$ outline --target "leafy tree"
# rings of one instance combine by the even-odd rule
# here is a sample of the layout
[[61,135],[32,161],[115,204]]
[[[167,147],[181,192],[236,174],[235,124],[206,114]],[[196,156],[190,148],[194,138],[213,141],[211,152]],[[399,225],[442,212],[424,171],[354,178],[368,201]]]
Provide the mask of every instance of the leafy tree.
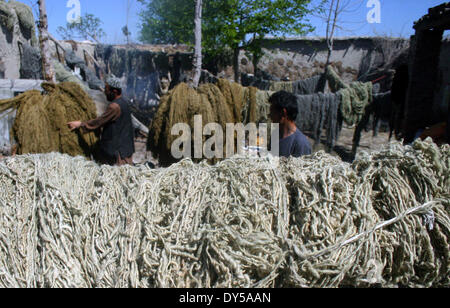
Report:
[[312,30],[312,28],[306,19],[306,15],[311,11],[308,7],[310,0],[262,0],[258,1],[246,0],[224,0],[222,1],[210,1],[211,8],[210,11],[216,12],[220,12],[220,17],[208,20],[207,27],[206,39],[214,37],[209,33],[216,34],[214,41],[206,41],[209,48],[220,51],[224,46],[233,49],[233,65],[235,72],[235,80],[239,82],[239,54],[240,50],[245,49],[249,51],[253,54],[253,61],[256,65],[262,54],[262,46],[263,40],[267,35],[280,36],[288,34],[303,35]]
[[101,27],[103,23],[100,19],[96,17],[92,14],[86,14],[81,17],[79,22],[67,23],[66,27],[58,26],[57,32],[63,39],[68,40],[85,39],[83,40],[93,39],[95,42],[100,43],[98,42],[107,35]]
[[[235,80],[239,82],[239,52],[244,49],[253,54],[253,61],[256,65],[262,54],[263,39],[270,35],[276,37],[287,35],[303,35],[313,30],[306,16],[314,10],[310,8],[311,0],[204,0],[203,27],[203,45],[209,55],[218,55],[223,54],[230,50],[233,52],[233,65],[235,73]],[[195,7],[192,0],[138,0],[147,7],[141,14],[141,27],[140,40],[149,43],[184,43],[193,44],[194,12]]]
[[155,44],[194,44],[194,24],[195,6],[193,0],[139,0],[146,8],[140,13],[141,25],[139,40],[146,43]]

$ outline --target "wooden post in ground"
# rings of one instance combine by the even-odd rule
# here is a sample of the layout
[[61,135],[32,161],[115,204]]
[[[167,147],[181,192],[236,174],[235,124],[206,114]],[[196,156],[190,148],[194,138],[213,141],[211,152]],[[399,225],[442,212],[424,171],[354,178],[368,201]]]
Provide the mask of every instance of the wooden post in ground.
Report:
[[43,76],[46,81],[52,82],[56,82],[55,73],[51,61],[51,54],[49,41],[48,30],[48,19],[46,9],[46,4],[45,0],[38,0],[39,10],[39,23],[38,27],[39,33],[39,38],[41,53],[43,72]]
[[202,41],[202,0],[196,0],[195,19],[194,21],[195,25],[195,47],[194,64],[195,72],[193,80],[193,87],[196,88],[198,87],[201,76],[202,62],[202,45],[201,47]]

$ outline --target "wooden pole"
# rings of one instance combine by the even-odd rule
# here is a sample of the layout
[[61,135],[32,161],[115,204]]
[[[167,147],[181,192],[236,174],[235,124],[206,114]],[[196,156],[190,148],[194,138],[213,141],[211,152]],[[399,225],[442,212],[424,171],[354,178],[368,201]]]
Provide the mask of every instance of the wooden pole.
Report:
[[202,45],[201,47],[202,41],[202,0],[196,0],[195,19],[194,21],[195,25],[195,49],[194,62],[195,72],[193,80],[193,87],[197,88],[199,84],[201,76],[202,62]]
[[51,54],[49,41],[48,30],[48,19],[46,9],[46,4],[45,0],[38,0],[39,10],[39,27],[38,25],[39,33],[39,37],[41,53],[44,80],[51,82],[56,82],[54,70],[51,61]]

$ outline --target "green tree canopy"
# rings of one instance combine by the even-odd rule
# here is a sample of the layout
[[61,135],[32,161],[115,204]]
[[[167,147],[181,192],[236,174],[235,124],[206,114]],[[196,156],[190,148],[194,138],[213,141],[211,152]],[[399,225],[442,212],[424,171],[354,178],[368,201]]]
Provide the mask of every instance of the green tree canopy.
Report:
[[193,44],[194,40],[194,24],[195,0],[138,0],[146,7],[140,14],[141,25],[139,39],[141,42],[153,44]]
[[[203,46],[210,55],[222,54],[228,50],[234,51],[234,60],[235,72],[237,67],[237,58],[241,49],[245,49],[251,52],[255,58],[261,57],[262,39],[268,36],[281,37],[287,35],[303,35],[313,30],[307,17],[312,11],[320,8],[311,8],[311,0],[204,0],[203,19]],[[145,10],[140,14],[141,24],[140,40],[145,43],[176,43],[193,44],[194,16],[195,0],[138,0],[145,6]]]
[[80,18],[79,22],[67,23],[66,27],[58,26],[57,32],[63,39],[68,40],[73,40],[82,39],[87,40],[92,39],[97,42],[98,42],[107,35],[101,27],[103,22],[97,17],[92,14],[86,14]]

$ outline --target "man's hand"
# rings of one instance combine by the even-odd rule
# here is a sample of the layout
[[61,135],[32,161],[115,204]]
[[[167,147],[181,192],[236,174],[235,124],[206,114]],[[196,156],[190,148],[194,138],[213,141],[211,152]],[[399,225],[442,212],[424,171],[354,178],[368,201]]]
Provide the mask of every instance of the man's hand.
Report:
[[77,121],[72,122],[68,123],[69,129],[72,131],[81,127],[82,123],[83,122]]

